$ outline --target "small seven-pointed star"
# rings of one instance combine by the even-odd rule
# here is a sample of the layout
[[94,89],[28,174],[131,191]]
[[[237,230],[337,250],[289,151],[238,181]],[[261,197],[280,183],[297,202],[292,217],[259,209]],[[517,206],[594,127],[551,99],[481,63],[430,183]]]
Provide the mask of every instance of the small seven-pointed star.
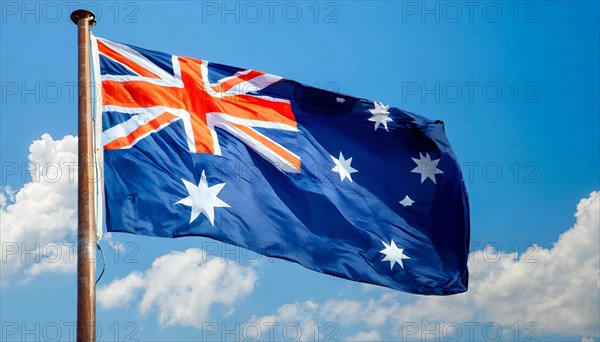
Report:
[[353,157],[345,159],[341,151],[340,150],[339,160],[332,156],[330,156],[333,161],[335,165],[332,169],[332,171],[339,173],[341,181],[347,178],[352,182],[351,174],[359,171],[354,169],[351,164]]
[[374,102],[374,108],[368,110],[372,113],[372,117],[367,120],[375,122],[375,131],[382,123],[386,131],[388,131],[387,123],[393,121],[389,116],[390,112],[387,110],[391,107],[378,102]]
[[423,153],[419,153],[420,157],[419,159],[415,158],[410,158],[418,165],[410,172],[415,173],[419,173],[421,176],[421,184],[428,178],[432,180],[436,185],[436,179],[435,175],[444,173],[443,171],[437,168],[440,158],[432,161],[430,156],[427,152],[424,157]]

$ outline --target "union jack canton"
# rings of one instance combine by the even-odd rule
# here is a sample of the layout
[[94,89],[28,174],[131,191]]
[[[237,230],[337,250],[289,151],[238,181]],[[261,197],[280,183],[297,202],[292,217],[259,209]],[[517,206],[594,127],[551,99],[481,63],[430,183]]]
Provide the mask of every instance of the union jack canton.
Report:
[[144,50],[97,38],[97,47],[103,63],[122,72],[121,74],[105,74],[101,75],[102,85],[103,111],[131,114],[130,118],[103,131],[102,139],[105,150],[130,148],[150,134],[158,131],[176,121],[182,122],[189,152],[222,155],[215,127],[220,128],[231,134],[280,169],[290,172],[300,172],[299,157],[268,137],[258,132],[255,128],[297,131],[297,125],[288,100],[262,96],[255,93],[280,80],[277,76],[253,70],[241,70],[230,76],[222,77],[216,72],[217,82],[209,82],[209,65],[207,61],[174,56],[170,56],[170,65],[159,63],[164,61]]

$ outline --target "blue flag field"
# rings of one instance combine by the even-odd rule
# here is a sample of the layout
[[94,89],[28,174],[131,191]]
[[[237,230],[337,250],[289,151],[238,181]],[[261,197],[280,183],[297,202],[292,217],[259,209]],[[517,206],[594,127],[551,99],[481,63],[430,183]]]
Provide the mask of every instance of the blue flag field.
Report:
[[448,295],[466,291],[468,286],[469,210],[468,197],[459,165],[444,132],[444,124],[379,102],[318,89],[263,72],[218,64],[198,59],[176,56],[93,37],[92,42],[97,75],[102,82],[102,139],[104,163],[106,224],[108,231],[164,237],[203,236],[246,248],[261,254],[295,262],[309,269],[343,278],[423,295]]

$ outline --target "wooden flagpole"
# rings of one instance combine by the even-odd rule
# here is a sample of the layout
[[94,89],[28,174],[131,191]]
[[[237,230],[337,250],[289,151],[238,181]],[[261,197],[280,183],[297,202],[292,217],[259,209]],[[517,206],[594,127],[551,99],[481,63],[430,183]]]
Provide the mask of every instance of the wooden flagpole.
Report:
[[78,230],[77,279],[77,342],[96,342],[96,290],[95,281],[96,235],[94,209],[94,174],[92,108],[90,53],[90,28],[95,25],[95,14],[86,10],[77,10],[71,13],[71,19],[78,27]]

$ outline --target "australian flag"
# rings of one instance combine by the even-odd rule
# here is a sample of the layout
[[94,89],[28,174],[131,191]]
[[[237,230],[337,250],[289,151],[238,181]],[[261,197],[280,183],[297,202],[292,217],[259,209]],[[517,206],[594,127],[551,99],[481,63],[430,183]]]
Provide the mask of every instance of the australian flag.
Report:
[[468,282],[469,210],[467,194],[459,166],[445,134],[442,123],[378,102],[314,88],[264,72],[227,66],[198,59],[177,56],[92,37],[92,44],[102,86],[102,141],[104,156],[106,224],[108,231],[164,237],[203,236],[246,248],[265,255],[296,262],[312,270],[360,282],[375,284],[415,294],[448,295],[466,291]]

